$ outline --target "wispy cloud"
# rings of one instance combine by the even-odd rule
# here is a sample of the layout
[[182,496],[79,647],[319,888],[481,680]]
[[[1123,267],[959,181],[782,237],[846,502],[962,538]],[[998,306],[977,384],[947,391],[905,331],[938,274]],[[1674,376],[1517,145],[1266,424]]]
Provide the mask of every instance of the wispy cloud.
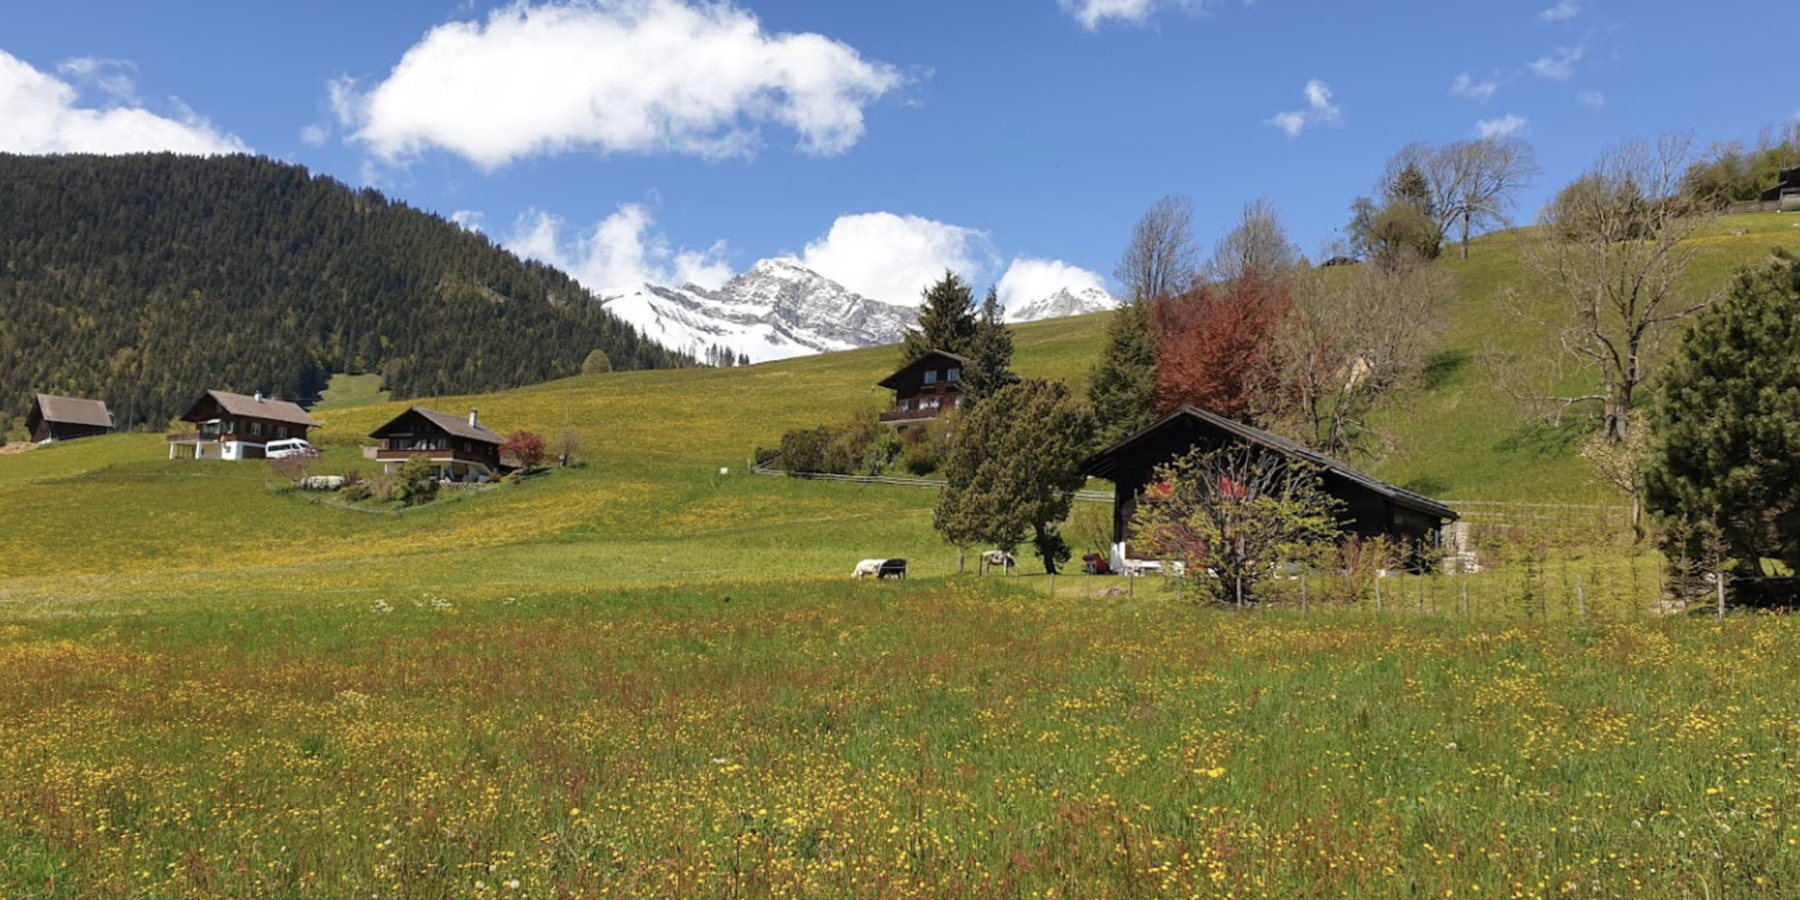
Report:
[[1059,0],[1060,7],[1072,15],[1087,31],[1096,31],[1108,18],[1131,24],[1143,24],[1157,11],[1165,9],[1189,12],[1199,12],[1206,4],[1206,0]]
[[1563,21],[1575,18],[1581,14],[1582,8],[1578,0],[1561,0],[1555,6],[1545,9],[1539,13],[1538,17],[1542,22],[1551,23]]
[[1577,100],[1581,105],[1596,109],[1604,107],[1606,101],[1603,93],[1596,90],[1584,90],[1577,93]]
[[1278,128],[1292,137],[1298,137],[1308,126],[1321,122],[1335,121],[1340,115],[1341,107],[1332,103],[1333,94],[1329,86],[1321,80],[1315,78],[1308,81],[1303,90],[1308,106],[1304,110],[1280,112],[1263,122]]
[[323,125],[315,124],[310,124],[301,129],[300,135],[301,141],[309,146],[322,146],[329,137],[329,129]]
[[1476,123],[1475,131],[1478,137],[1483,139],[1508,136],[1520,131],[1528,125],[1527,120],[1514,114],[1508,114],[1499,118],[1480,120]]
[[134,70],[130,63],[111,60],[77,59],[62,63],[58,71],[107,93],[109,102],[102,108],[80,106],[80,92],[74,84],[45,73],[4,51],[0,51],[0,151],[33,154],[64,153],[116,154],[161,151],[200,155],[247,152],[250,148],[236,136],[222,132],[192,110],[175,101],[171,117],[152,112],[136,100]]
[[1492,97],[1497,91],[1499,86],[1498,80],[1492,78],[1477,80],[1467,73],[1462,73],[1457,76],[1452,85],[1451,90],[1452,94],[1464,98],[1476,100],[1486,100]]
[[1569,79],[1575,73],[1575,65],[1585,57],[1588,51],[1588,46],[1585,42],[1576,46],[1555,48],[1550,54],[1528,62],[1525,67],[1534,74],[1547,79],[1560,81]]
[[685,154],[713,158],[751,155],[761,144],[761,129],[772,125],[795,131],[801,152],[826,156],[847,151],[863,136],[865,107],[907,82],[895,67],[863,58],[855,48],[817,33],[767,33],[753,14],[730,4],[668,0],[561,0],[537,5],[525,0],[493,10],[484,21],[457,21],[435,27],[404,54],[384,80],[367,89],[345,77],[328,85],[334,110],[349,136],[386,161],[401,161],[430,149],[445,149],[489,170],[525,157],[583,151]]

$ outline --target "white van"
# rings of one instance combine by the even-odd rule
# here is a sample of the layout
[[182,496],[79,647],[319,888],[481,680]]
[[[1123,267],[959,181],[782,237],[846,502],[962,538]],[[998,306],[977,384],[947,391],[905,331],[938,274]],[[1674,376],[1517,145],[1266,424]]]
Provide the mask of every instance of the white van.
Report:
[[279,459],[294,456],[316,456],[318,452],[307,440],[299,438],[293,438],[273,441],[265,445],[265,454],[268,459]]

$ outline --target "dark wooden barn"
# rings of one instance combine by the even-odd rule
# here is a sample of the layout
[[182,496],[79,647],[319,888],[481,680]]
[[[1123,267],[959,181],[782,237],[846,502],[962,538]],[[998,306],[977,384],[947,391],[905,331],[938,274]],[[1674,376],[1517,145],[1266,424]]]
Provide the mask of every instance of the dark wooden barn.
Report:
[[935,418],[940,411],[955,408],[961,404],[962,376],[970,363],[964,356],[934,349],[877,383],[896,392],[894,409],[880,416],[881,421],[898,424],[928,421]]
[[26,425],[33,441],[40,444],[110,433],[113,429],[113,419],[104,402],[98,400],[71,398],[37,393],[32,410],[27,414]]
[[490,479],[502,473],[501,451],[502,437],[479,422],[478,410],[471,410],[467,419],[414,406],[369,434],[378,444],[368,449],[370,458],[380,462],[387,472],[395,472],[413,457],[423,457],[431,461],[434,477],[454,481]]
[[1115,569],[1122,569],[1130,554],[1130,526],[1140,497],[1153,478],[1155,467],[1167,464],[1197,447],[1209,450],[1234,444],[1250,444],[1320,468],[1324,490],[1343,504],[1340,523],[1346,534],[1368,537],[1384,536],[1406,540],[1416,546],[1438,546],[1442,525],[1459,518],[1456,512],[1443,504],[1386,483],[1286,439],[1194,407],[1186,406],[1090,457],[1081,464],[1084,475],[1110,480],[1115,485],[1112,562]]

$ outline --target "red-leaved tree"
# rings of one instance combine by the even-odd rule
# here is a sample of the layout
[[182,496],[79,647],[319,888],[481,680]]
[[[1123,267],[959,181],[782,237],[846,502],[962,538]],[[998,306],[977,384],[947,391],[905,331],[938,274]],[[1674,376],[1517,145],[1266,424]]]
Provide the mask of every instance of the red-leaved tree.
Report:
[[546,440],[541,436],[530,431],[520,430],[512,433],[500,448],[502,457],[510,457],[525,469],[536,468],[543,460],[547,450]]
[[1291,304],[1287,286],[1251,270],[1229,284],[1198,284],[1182,294],[1157,300],[1155,310],[1158,405],[1165,414],[1186,404],[1230,418],[1244,421],[1254,419],[1266,391],[1273,390],[1267,358],[1276,329]]

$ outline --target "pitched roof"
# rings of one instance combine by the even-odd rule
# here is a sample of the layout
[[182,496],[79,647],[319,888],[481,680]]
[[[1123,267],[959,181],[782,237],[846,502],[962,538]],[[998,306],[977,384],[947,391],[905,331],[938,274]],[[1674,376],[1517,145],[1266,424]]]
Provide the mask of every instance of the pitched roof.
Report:
[[112,417],[103,401],[36,394],[36,401],[39,412],[43,420],[58,423],[83,425],[109,428],[113,427]]
[[915,369],[933,362],[950,361],[965,369],[969,366],[971,360],[961,355],[938,349],[929,349],[917,359],[903,366],[892,374],[878,382],[878,386],[896,390],[903,376]]
[[1184,406],[1143,429],[1092,455],[1082,462],[1081,469],[1085,475],[1108,479],[1115,478],[1117,455],[1183,418],[1192,418],[1246,441],[1263,446],[1282,455],[1309,463],[1387,498],[1397,504],[1440,519],[1454,520],[1460,517],[1455,510],[1437,501],[1387,483],[1288,439],[1192,406]]
[[259,396],[251,396],[210,389],[206,394],[214,399],[223,410],[235,416],[242,416],[315,427],[320,427],[322,423],[315,420],[303,409],[295,403]]
[[409,415],[416,414],[430,422],[447,433],[455,437],[496,445],[504,444],[505,438],[477,422],[473,424],[464,418],[418,407],[410,407],[409,409],[372,432],[370,437],[377,437]]

